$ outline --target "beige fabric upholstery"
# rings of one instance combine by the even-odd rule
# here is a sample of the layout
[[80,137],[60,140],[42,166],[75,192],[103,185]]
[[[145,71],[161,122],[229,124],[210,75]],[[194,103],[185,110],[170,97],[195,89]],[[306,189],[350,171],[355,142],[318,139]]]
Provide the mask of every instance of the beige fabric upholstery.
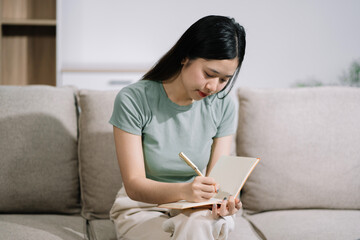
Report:
[[115,229],[115,227],[112,221],[107,219],[99,219],[97,220],[93,220],[89,221],[89,231],[90,239],[103,240],[117,240]]
[[267,240],[295,240],[314,239],[318,240],[341,239],[353,239],[355,240],[360,238],[360,211],[356,210],[286,210],[284,211],[273,211],[255,214],[247,217],[251,222],[253,224],[265,235]]
[[0,216],[0,239],[22,240],[82,240],[86,239],[86,223],[85,219],[78,215],[77,216],[61,215],[35,214],[37,215],[25,214],[18,215],[16,214],[7,215],[2,213]]
[[88,219],[99,218],[109,218],[109,212],[115,200],[116,195],[121,186],[121,177],[116,156],[113,133],[113,127],[108,122],[112,113],[114,100],[117,93],[116,91],[101,91],[81,90],[79,94],[79,101],[81,110],[79,127],[80,131],[79,146],[79,161],[82,201],[82,215]]
[[77,151],[77,122],[74,90],[70,88],[58,88],[47,86],[30,86],[22,87],[0,86],[0,197],[0,212],[14,213],[18,212],[27,213],[43,212],[50,213],[78,213],[80,209]]
[[359,179],[360,159],[360,106],[360,89],[340,87],[324,87],[320,88],[288,89],[240,89],[238,93],[240,102],[239,109],[239,120],[237,136],[237,154],[241,156],[260,157],[260,162],[248,180],[243,190],[242,199],[245,208],[254,211],[262,211],[278,209],[317,208],[350,209],[360,209],[360,183]]

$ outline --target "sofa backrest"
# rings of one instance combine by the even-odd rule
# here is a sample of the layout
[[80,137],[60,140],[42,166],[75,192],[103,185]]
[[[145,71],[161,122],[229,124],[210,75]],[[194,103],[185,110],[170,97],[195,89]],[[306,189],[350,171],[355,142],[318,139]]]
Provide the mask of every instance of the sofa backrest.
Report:
[[260,162],[244,186],[241,198],[245,209],[255,212],[271,210],[309,208],[350,209],[360,209],[360,89],[343,87],[320,87],[316,88],[280,89],[249,89],[243,88],[238,91],[239,103],[239,119],[237,135],[237,155],[259,157]]
[[113,133],[113,128],[109,121],[113,108],[115,98],[118,91],[106,91],[80,90],[78,95],[80,109],[79,134],[79,164],[82,202],[82,214],[86,219],[103,218],[109,218],[109,212],[115,200],[116,195],[122,184],[119,166],[117,161]]
[[13,213],[80,213],[79,179],[77,153],[77,114],[75,106],[75,97],[74,90],[70,88],[58,88],[47,86],[28,86],[24,87],[6,86],[0,86],[0,212]]

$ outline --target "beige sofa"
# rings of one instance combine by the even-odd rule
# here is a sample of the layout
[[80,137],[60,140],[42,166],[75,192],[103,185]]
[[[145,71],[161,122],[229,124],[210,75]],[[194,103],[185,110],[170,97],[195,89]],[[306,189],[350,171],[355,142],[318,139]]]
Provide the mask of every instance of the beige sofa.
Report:
[[[236,149],[238,155],[260,157],[261,161],[249,179],[241,194],[244,210],[237,215],[237,230],[231,233],[230,239],[350,239],[360,239],[360,89],[335,87],[296,89],[242,89],[238,90],[239,102],[239,122]],[[100,239],[116,239],[113,225],[109,218],[109,211],[122,181],[116,159],[111,126],[108,122],[112,109],[116,91],[91,91],[43,86],[30,86],[22,87],[0,86],[0,239]]]

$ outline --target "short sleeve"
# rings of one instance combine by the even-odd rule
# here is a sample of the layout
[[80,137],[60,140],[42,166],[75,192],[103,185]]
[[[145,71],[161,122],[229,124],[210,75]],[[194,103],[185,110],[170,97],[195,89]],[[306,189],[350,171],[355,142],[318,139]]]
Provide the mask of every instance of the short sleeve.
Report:
[[219,108],[218,111],[222,117],[217,127],[217,132],[215,136],[217,138],[235,134],[236,130],[236,125],[235,121],[236,121],[235,115],[236,113],[235,104],[230,96],[227,96],[223,99],[218,101],[222,102],[221,103]]
[[109,123],[116,127],[132,134],[138,135],[142,135],[143,117],[144,119],[143,104],[144,104],[141,100],[144,98],[131,89],[127,88],[123,88],[117,95],[114,102],[113,112],[111,117]]

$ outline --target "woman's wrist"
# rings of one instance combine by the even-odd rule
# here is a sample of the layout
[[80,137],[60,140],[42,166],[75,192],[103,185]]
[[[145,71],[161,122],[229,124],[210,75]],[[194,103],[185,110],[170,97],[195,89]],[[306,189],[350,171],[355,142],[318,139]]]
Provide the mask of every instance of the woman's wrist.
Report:
[[177,193],[178,191],[178,196],[180,200],[186,200],[186,188],[188,183],[184,182],[185,183],[179,183],[179,187]]

